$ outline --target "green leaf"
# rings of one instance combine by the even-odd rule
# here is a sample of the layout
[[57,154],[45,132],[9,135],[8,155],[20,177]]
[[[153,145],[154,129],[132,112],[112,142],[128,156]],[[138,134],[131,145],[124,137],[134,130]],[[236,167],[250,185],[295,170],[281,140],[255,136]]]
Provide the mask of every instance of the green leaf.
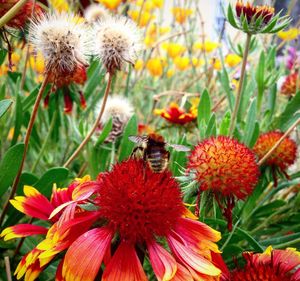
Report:
[[222,120],[219,131],[219,135],[228,136],[229,132],[230,123],[231,117],[231,113],[228,111],[227,111]]
[[231,89],[230,84],[228,73],[227,74],[226,68],[223,68],[223,71],[219,74],[219,78],[222,85],[223,90],[225,90],[227,97],[227,98],[231,112],[233,111],[234,103],[234,96]]
[[0,51],[0,67],[2,65],[5,59],[7,52],[7,50],[1,48]]
[[7,151],[4,155],[2,160],[0,163],[0,196],[1,196],[7,191],[8,187],[12,184],[21,164],[24,150],[24,143],[20,143],[13,146],[7,150]]
[[286,235],[278,237],[271,238],[261,241],[261,244],[264,246],[275,245],[289,242],[295,239],[300,238],[300,232],[292,234],[289,235]]
[[259,32],[263,33],[268,33],[276,26],[279,16],[279,14],[276,14],[278,15],[274,17],[267,25],[264,29]]
[[21,98],[19,94],[18,93],[16,98],[15,113],[15,117],[14,134],[11,142],[11,146],[12,145],[16,144],[21,128],[23,120],[23,111],[22,107]]
[[238,25],[236,24],[235,17],[233,13],[233,11],[231,6],[230,4],[228,5],[227,16],[228,21],[234,28],[238,28]]
[[249,108],[247,117],[246,124],[244,132],[244,136],[242,140],[248,147],[251,141],[255,128],[256,110],[256,98],[254,98],[251,103]]
[[58,186],[63,182],[65,182],[69,174],[69,170],[65,168],[61,167],[54,167],[45,172],[44,174],[34,185],[43,195],[47,196],[47,197],[51,195],[52,191],[53,185],[55,182]]
[[198,128],[200,125],[202,120],[205,120],[206,124],[208,124],[210,118],[211,110],[211,103],[209,94],[207,90],[205,89],[202,94],[200,98],[200,101],[198,107],[198,115],[197,119],[198,123]]
[[251,140],[250,141],[248,146],[251,148],[254,146],[259,136],[260,132],[260,126],[258,121],[256,121],[255,124],[254,129]]
[[262,102],[265,85],[264,86],[265,80],[264,76],[265,70],[265,58],[264,51],[262,51],[260,55],[260,56],[256,72],[256,79],[258,90],[257,102],[257,106],[258,110],[260,110]]
[[112,129],[113,125],[113,123],[112,118],[111,118],[104,127],[95,145],[96,146],[98,146],[102,144],[108,136]]
[[137,118],[136,115],[133,115],[127,124],[127,125],[124,130],[123,138],[121,142],[120,148],[119,161],[123,161],[125,159],[129,157],[132,152],[134,145],[134,143],[129,140],[128,137],[132,135],[136,135],[137,133],[138,126],[137,122]]
[[11,99],[4,99],[6,100],[1,100],[0,103],[0,118],[5,114],[8,109],[9,109],[13,102]]
[[217,132],[216,131],[216,117],[214,112],[211,116],[211,117],[208,123],[205,135],[207,138],[211,136],[216,136]]

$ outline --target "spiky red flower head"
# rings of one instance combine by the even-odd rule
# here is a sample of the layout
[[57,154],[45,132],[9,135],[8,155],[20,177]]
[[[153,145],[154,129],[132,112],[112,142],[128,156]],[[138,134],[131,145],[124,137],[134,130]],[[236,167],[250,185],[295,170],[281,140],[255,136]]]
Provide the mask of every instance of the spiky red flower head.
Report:
[[[30,19],[32,14],[33,6],[34,4],[34,15],[36,16],[41,15],[43,11],[40,5],[34,1],[31,1],[31,0],[26,2],[26,3],[21,9],[6,25],[13,28],[24,28],[26,22]],[[0,0],[0,7],[1,5],[0,12],[0,17],[1,17],[8,12],[7,11],[11,9],[18,1],[19,0],[7,0],[9,1]]]
[[154,173],[141,161],[131,159],[114,166],[113,170],[106,173],[102,173],[98,176],[101,186],[101,193],[96,202],[100,207],[101,216],[107,220],[110,227],[119,232],[121,238],[134,243],[153,239],[154,235],[161,236],[167,236],[178,220],[184,211],[179,185],[172,177],[170,172]]
[[256,162],[254,153],[243,144],[239,143],[237,140],[224,136],[217,137],[212,137],[203,141],[196,146],[189,157],[188,170],[192,170],[195,171],[197,180],[200,184],[200,190],[212,190],[225,196],[229,196],[233,195],[240,199],[242,199],[251,194],[258,181],[259,171],[258,166]]
[[260,17],[262,17],[264,23],[266,24],[270,21],[273,16],[275,11],[273,7],[267,6],[254,6],[249,2],[248,1],[245,5],[242,0],[238,0],[236,4],[236,13],[239,18],[240,18],[242,14],[247,18],[247,20],[248,24],[252,23],[258,19]]
[[[290,138],[286,137],[266,161],[265,164],[269,166],[275,167],[279,167],[282,171],[286,170],[289,166],[293,164],[296,158],[297,146],[295,142]],[[258,139],[253,149],[260,159],[270,150],[283,135],[283,133],[278,131],[272,131],[274,132],[263,133]]]
[[297,87],[297,82],[298,84],[298,88],[300,85],[300,81],[299,74],[296,72],[285,77],[280,89],[281,93],[285,95],[290,96],[295,95]]
[[261,254],[245,253],[243,255],[246,261],[245,267],[241,269],[237,269],[230,273],[230,276],[223,277],[221,280],[236,281],[242,280],[247,281],[300,281],[300,269],[298,268],[300,263],[300,253],[293,249],[289,248],[285,250],[273,250],[270,246],[265,252]]

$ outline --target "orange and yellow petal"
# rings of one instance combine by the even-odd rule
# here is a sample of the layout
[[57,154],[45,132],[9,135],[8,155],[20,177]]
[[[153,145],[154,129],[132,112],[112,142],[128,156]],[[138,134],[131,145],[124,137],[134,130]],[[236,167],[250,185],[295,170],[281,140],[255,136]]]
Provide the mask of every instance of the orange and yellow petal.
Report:
[[148,280],[146,275],[140,262],[135,249],[134,246],[126,242],[121,242],[115,253],[112,258],[105,270],[101,281],[116,281],[120,280],[125,281],[146,281]]
[[102,4],[108,9],[113,10],[117,9],[120,4],[121,4],[122,0],[97,0],[98,2]]
[[175,260],[169,252],[167,251],[161,246],[155,242],[147,243],[147,247],[151,264],[154,272],[158,280],[159,281],[163,281],[170,280],[174,277],[177,270],[177,264]]
[[178,266],[175,276],[170,280],[173,281],[193,281],[195,280],[187,268],[186,268],[179,263],[177,263],[177,268]]
[[1,232],[0,237],[5,239],[4,240],[4,241],[16,238],[25,237],[33,235],[46,234],[48,230],[47,228],[41,226],[29,224],[20,224],[6,228]]
[[[69,248],[65,256],[62,273],[66,281],[82,280],[89,281],[94,281],[99,270],[101,266],[104,256],[110,245],[113,235],[111,231],[106,228],[97,228],[89,231],[80,236]],[[111,280],[123,280],[121,279],[108,279]]]

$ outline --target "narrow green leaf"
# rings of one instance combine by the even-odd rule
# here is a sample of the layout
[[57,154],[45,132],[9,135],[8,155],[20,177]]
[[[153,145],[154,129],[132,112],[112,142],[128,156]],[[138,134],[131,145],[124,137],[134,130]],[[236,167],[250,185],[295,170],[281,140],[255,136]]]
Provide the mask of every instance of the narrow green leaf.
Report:
[[260,126],[258,121],[256,121],[255,124],[254,129],[251,140],[250,141],[248,146],[251,148],[254,146],[259,136],[260,132]]
[[228,136],[229,132],[230,123],[231,117],[231,115],[229,111],[227,111],[222,120],[219,131],[219,135]]
[[21,98],[19,94],[17,94],[15,108],[15,117],[14,134],[11,142],[11,146],[12,145],[16,144],[21,128],[23,120],[23,111],[22,107]]
[[138,126],[137,122],[137,118],[136,115],[133,115],[127,124],[127,126],[125,127],[123,136],[120,147],[119,161],[122,161],[130,156],[134,147],[134,143],[129,140],[128,137],[132,135],[136,135],[137,133]]
[[24,150],[24,143],[20,143],[13,146],[7,150],[7,151],[4,155],[2,160],[0,163],[0,196],[1,196],[5,193],[8,188],[12,183],[18,171],[21,164],[22,159]]
[[0,118],[5,114],[8,109],[9,109],[13,102],[11,99],[4,99],[6,100],[1,100],[0,103]]
[[104,127],[100,135],[97,140],[96,144],[95,145],[96,147],[102,144],[108,136],[112,129],[113,125],[112,118],[111,118]]
[[260,55],[260,56],[256,72],[256,81],[258,90],[257,101],[257,106],[258,110],[260,110],[262,102],[264,90],[265,88],[265,83],[264,79],[265,79],[264,75],[265,71],[265,56],[263,50]]
[[238,25],[236,24],[235,17],[233,13],[233,11],[231,6],[229,3],[227,11],[227,17],[228,21],[234,28],[238,28]]
[[61,184],[66,181],[69,174],[69,170],[65,168],[61,167],[54,167],[45,172],[44,174],[34,185],[43,195],[47,196],[47,197],[51,195],[52,191],[53,185],[55,182],[59,188]]
[[251,103],[249,107],[248,113],[246,121],[246,124],[244,132],[244,136],[242,140],[248,147],[250,143],[251,142],[255,127],[256,109],[256,98],[254,98]]
[[205,135],[207,138],[211,136],[216,136],[216,117],[214,112],[211,116],[211,117],[208,123]]
[[200,125],[202,120],[206,120],[205,121],[207,125],[210,118],[211,110],[211,102],[209,94],[207,90],[205,89],[202,94],[200,98],[200,101],[198,107],[198,115],[197,119],[198,123],[198,128]]
[[2,65],[5,59],[7,52],[7,50],[1,48],[0,51],[0,67]]
[[272,19],[262,31],[261,29],[261,33],[268,33],[276,26],[279,16],[278,14],[277,16]]
[[227,96],[227,98],[231,112],[233,111],[234,103],[234,96],[232,92],[232,90],[230,86],[230,82],[228,74],[225,67],[222,72],[218,74],[220,81],[222,85],[222,87],[225,91]]

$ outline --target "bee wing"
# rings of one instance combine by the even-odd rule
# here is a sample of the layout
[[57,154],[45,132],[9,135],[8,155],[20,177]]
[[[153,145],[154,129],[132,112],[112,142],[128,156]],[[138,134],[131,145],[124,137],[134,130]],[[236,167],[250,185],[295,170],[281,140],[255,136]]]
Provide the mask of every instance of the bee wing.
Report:
[[143,136],[129,136],[128,139],[133,142],[139,144],[147,141],[147,137]]
[[186,146],[177,144],[171,144],[167,143],[168,146],[171,147],[177,151],[188,152],[190,151],[190,148]]

